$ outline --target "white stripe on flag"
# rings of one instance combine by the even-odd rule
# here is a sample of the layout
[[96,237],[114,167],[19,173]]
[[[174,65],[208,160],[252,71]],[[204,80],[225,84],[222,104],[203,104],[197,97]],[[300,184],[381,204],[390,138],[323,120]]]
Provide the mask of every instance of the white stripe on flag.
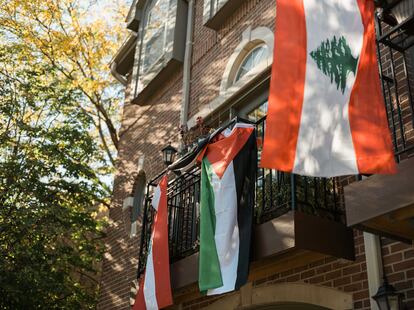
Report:
[[145,274],[144,291],[144,295],[146,307],[147,310],[158,310],[158,307],[156,295],[156,289],[155,276],[153,260],[152,246],[153,242],[153,238],[154,236],[152,234],[151,238],[151,242],[147,259],[146,266]]
[[212,176],[212,183],[215,199],[214,203],[215,205],[216,223],[215,230],[215,242],[220,265],[221,273],[223,282],[223,286],[219,288],[208,290],[207,295],[213,295],[220,294],[234,290],[237,278],[237,273],[239,254],[239,231],[237,219],[237,196],[233,163],[232,161],[228,166],[221,179],[221,181],[213,171]]
[[346,87],[343,93],[331,79],[318,68],[315,60],[311,57],[310,53],[318,48],[322,43],[333,38],[345,37],[354,57],[359,57],[362,47],[364,30],[358,5],[357,0],[303,0],[305,9],[307,33],[307,59],[304,98],[293,172],[300,174],[317,176],[336,175],[357,174],[358,170],[349,121],[348,109],[350,96],[355,79],[354,73],[350,72],[347,77]]
[[160,203],[161,191],[159,184],[155,189],[154,192],[152,201],[152,205],[155,210],[158,211],[159,201]]

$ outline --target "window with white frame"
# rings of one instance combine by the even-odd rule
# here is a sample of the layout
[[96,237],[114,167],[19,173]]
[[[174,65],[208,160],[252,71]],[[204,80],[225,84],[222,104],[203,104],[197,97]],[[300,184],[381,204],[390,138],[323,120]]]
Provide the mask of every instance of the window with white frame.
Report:
[[220,94],[228,96],[228,93],[234,91],[247,85],[255,78],[270,68],[273,60],[273,43],[274,45],[273,33],[268,27],[258,27],[254,29],[248,27],[242,34],[242,38],[239,44],[237,45],[229,59],[222,77],[220,88]]
[[170,0],[153,0],[147,10],[147,13],[143,28],[142,53],[142,72],[145,73],[163,56],[166,42],[166,29],[168,20],[169,6]]
[[234,83],[238,82],[240,79],[244,77],[247,73],[251,71],[261,63],[267,59],[268,55],[268,49],[266,45],[264,44],[260,44],[252,49],[245,57],[241,63],[235,76],[235,78]]
[[[198,117],[211,120],[224,111],[230,110],[230,118],[236,114],[242,116],[249,112],[248,107],[243,105],[248,99],[244,96],[239,96],[244,92],[250,92],[251,87],[263,89],[263,80],[267,78],[266,73],[270,74],[270,70],[273,60],[273,54],[274,38],[272,30],[267,27],[261,26],[253,29],[249,26],[242,32],[240,41],[228,59],[222,77],[220,86],[219,95],[200,109],[198,113],[191,117],[186,125],[190,128],[196,125],[196,121]],[[262,99],[265,101],[267,97]]]
[[185,0],[146,0],[137,3],[145,2],[142,9],[142,22],[139,27],[138,36],[139,37],[134,66],[133,79],[135,83],[133,91],[133,103],[141,104],[145,104],[145,99],[159,87],[168,76],[168,71],[172,71],[183,62],[184,57],[187,16],[187,4]]

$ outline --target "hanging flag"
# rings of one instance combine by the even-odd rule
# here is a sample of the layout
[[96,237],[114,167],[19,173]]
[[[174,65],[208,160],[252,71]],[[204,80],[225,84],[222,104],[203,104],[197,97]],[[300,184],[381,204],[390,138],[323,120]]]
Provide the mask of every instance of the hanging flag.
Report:
[[145,272],[143,279],[141,279],[133,310],[157,310],[173,304],[170,281],[170,271],[168,241],[168,221],[167,198],[167,176],[164,176],[155,190],[152,202],[152,205],[156,211],[151,238],[149,246]]
[[219,294],[238,289],[247,282],[249,267],[251,238],[253,219],[255,180],[257,158],[255,131],[254,127],[250,125],[237,123],[230,134],[220,140],[208,144],[198,158],[202,163],[201,182],[200,226],[199,279],[199,285],[200,291],[209,295]]
[[275,43],[269,99],[269,107],[261,162],[261,166],[304,175],[332,177],[333,176],[355,174],[394,173],[396,169],[383,99],[381,92],[376,51],[374,20],[374,0],[277,0],[277,13],[275,29]]

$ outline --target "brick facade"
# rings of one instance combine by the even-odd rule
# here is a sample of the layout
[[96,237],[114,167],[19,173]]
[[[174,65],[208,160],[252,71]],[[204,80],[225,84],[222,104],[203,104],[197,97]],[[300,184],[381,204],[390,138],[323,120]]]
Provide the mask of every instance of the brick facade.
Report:
[[241,40],[242,33],[249,27],[253,29],[260,26],[268,27],[273,30],[274,26],[275,8],[275,1],[251,0],[246,0],[236,12],[223,25],[223,27],[216,32],[202,25],[203,1],[196,1],[194,33],[194,48],[192,64],[191,102],[189,112],[189,118],[199,111],[200,107],[208,103],[218,96],[220,87],[221,79],[228,59]]
[[[177,147],[179,143],[179,123],[182,94],[182,83],[183,73],[181,68],[171,76],[168,82],[163,84],[149,99],[146,105],[140,106],[129,103],[128,88],[122,116],[122,127],[120,133],[120,142],[110,218],[106,241],[107,250],[104,258],[98,309],[130,309],[131,288],[136,277],[140,235],[130,238],[129,234],[130,220],[129,213],[122,211],[122,200],[133,193],[133,186],[138,173],[145,173],[147,181],[164,169],[160,150],[170,141]],[[207,104],[218,96],[222,76],[228,59],[240,41],[243,31],[248,27],[254,28],[264,26],[273,29],[276,9],[274,0],[246,0],[221,27],[217,32],[202,25],[203,1],[197,0],[195,4],[194,39],[191,73],[191,83],[189,117],[195,115],[203,105]],[[300,267],[269,275],[253,282],[254,288],[282,282],[302,282],[332,287],[352,294],[354,309],[370,309],[364,241],[362,232],[354,230],[356,260],[352,262],[329,257],[307,263]],[[409,309],[414,309],[414,248],[410,245],[383,238],[383,249],[385,270],[390,282],[400,292],[404,293],[404,300]],[[222,297],[209,298],[199,295],[193,286],[182,292],[175,292],[175,297],[188,296],[179,299],[182,309],[200,309]],[[407,89],[401,86],[400,93],[404,102],[408,100]],[[385,51],[382,61],[386,67],[390,56]],[[408,132],[408,137],[414,137],[412,127]],[[404,73],[399,73],[398,79],[405,79]],[[140,161],[144,164],[140,171],[138,165]]]
[[[138,171],[139,158],[143,158],[143,170],[148,180],[164,169],[160,150],[170,141],[174,143],[178,141],[179,132],[178,128],[180,111],[182,82],[182,72],[180,71],[174,74],[162,90],[151,98],[149,104],[144,106],[133,105],[126,102],[123,110],[122,125],[120,132],[120,142],[114,186],[112,205],[109,216],[110,224],[107,230],[107,236],[106,240],[107,250],[104,258],[103,269],[100,287],[99,309],[128,309],[132,281],[136,279],[140,234],[130,239],[130,219],[129,212],[122,212],[122,203],[124,198],[133,194],[133,187],[137,174],[143,171]],[[126,99],[130,93],[127,91]]]
[[[315,261],[310,262],[300,267],[269,275],[253,282],[253,287],[261,287],[277,283],[294,282],[300,282],[331,287],[346,292],[351,293],[353,298],[353,309],[363,309],[367,310],[371,309],[369,297],[367,269],[365,257],[365,250],[362,232],[355,230],[355,249],[356,257],[355,261],[338,260],[332,257],[328,257]],[[384,267],[389,281],[400,292],[404,295],[404,302],[408,309],[414,309],[414,246],[399,242],[389,239],[383,238]],[[200,297],[183,303],[183,309],[187,309],[191,310],[200,309],[217,301],[220,297],[211,298],[207,297]]]

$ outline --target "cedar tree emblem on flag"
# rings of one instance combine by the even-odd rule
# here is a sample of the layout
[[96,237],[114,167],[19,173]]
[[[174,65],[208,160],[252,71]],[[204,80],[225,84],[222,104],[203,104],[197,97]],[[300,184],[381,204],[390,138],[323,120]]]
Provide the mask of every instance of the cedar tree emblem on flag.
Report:
[[374,21],[374,0],[277,0],[277,13],[275,27],[275,44],[269,95],[268,111],[262,156],[260,166],[311,176],[331,177],[341,175],[392,173],[396,171],[385,107],[381,91],[376,53]]
[[358,59],[353,56],[350,48],[347,44],[346,40],[343,36],[338,39],[338,41],[335,35],[332,40],[327,39],[326,41],[322,42],[318,48],[310,53],[311,57],[315,60],[318,68],[326,75],[330,77],[331,84],[334,81],[338,89],[340,89],[343,94],[346,87],[346,80],[348,75],[351,71],[354,75],[356,74]]

